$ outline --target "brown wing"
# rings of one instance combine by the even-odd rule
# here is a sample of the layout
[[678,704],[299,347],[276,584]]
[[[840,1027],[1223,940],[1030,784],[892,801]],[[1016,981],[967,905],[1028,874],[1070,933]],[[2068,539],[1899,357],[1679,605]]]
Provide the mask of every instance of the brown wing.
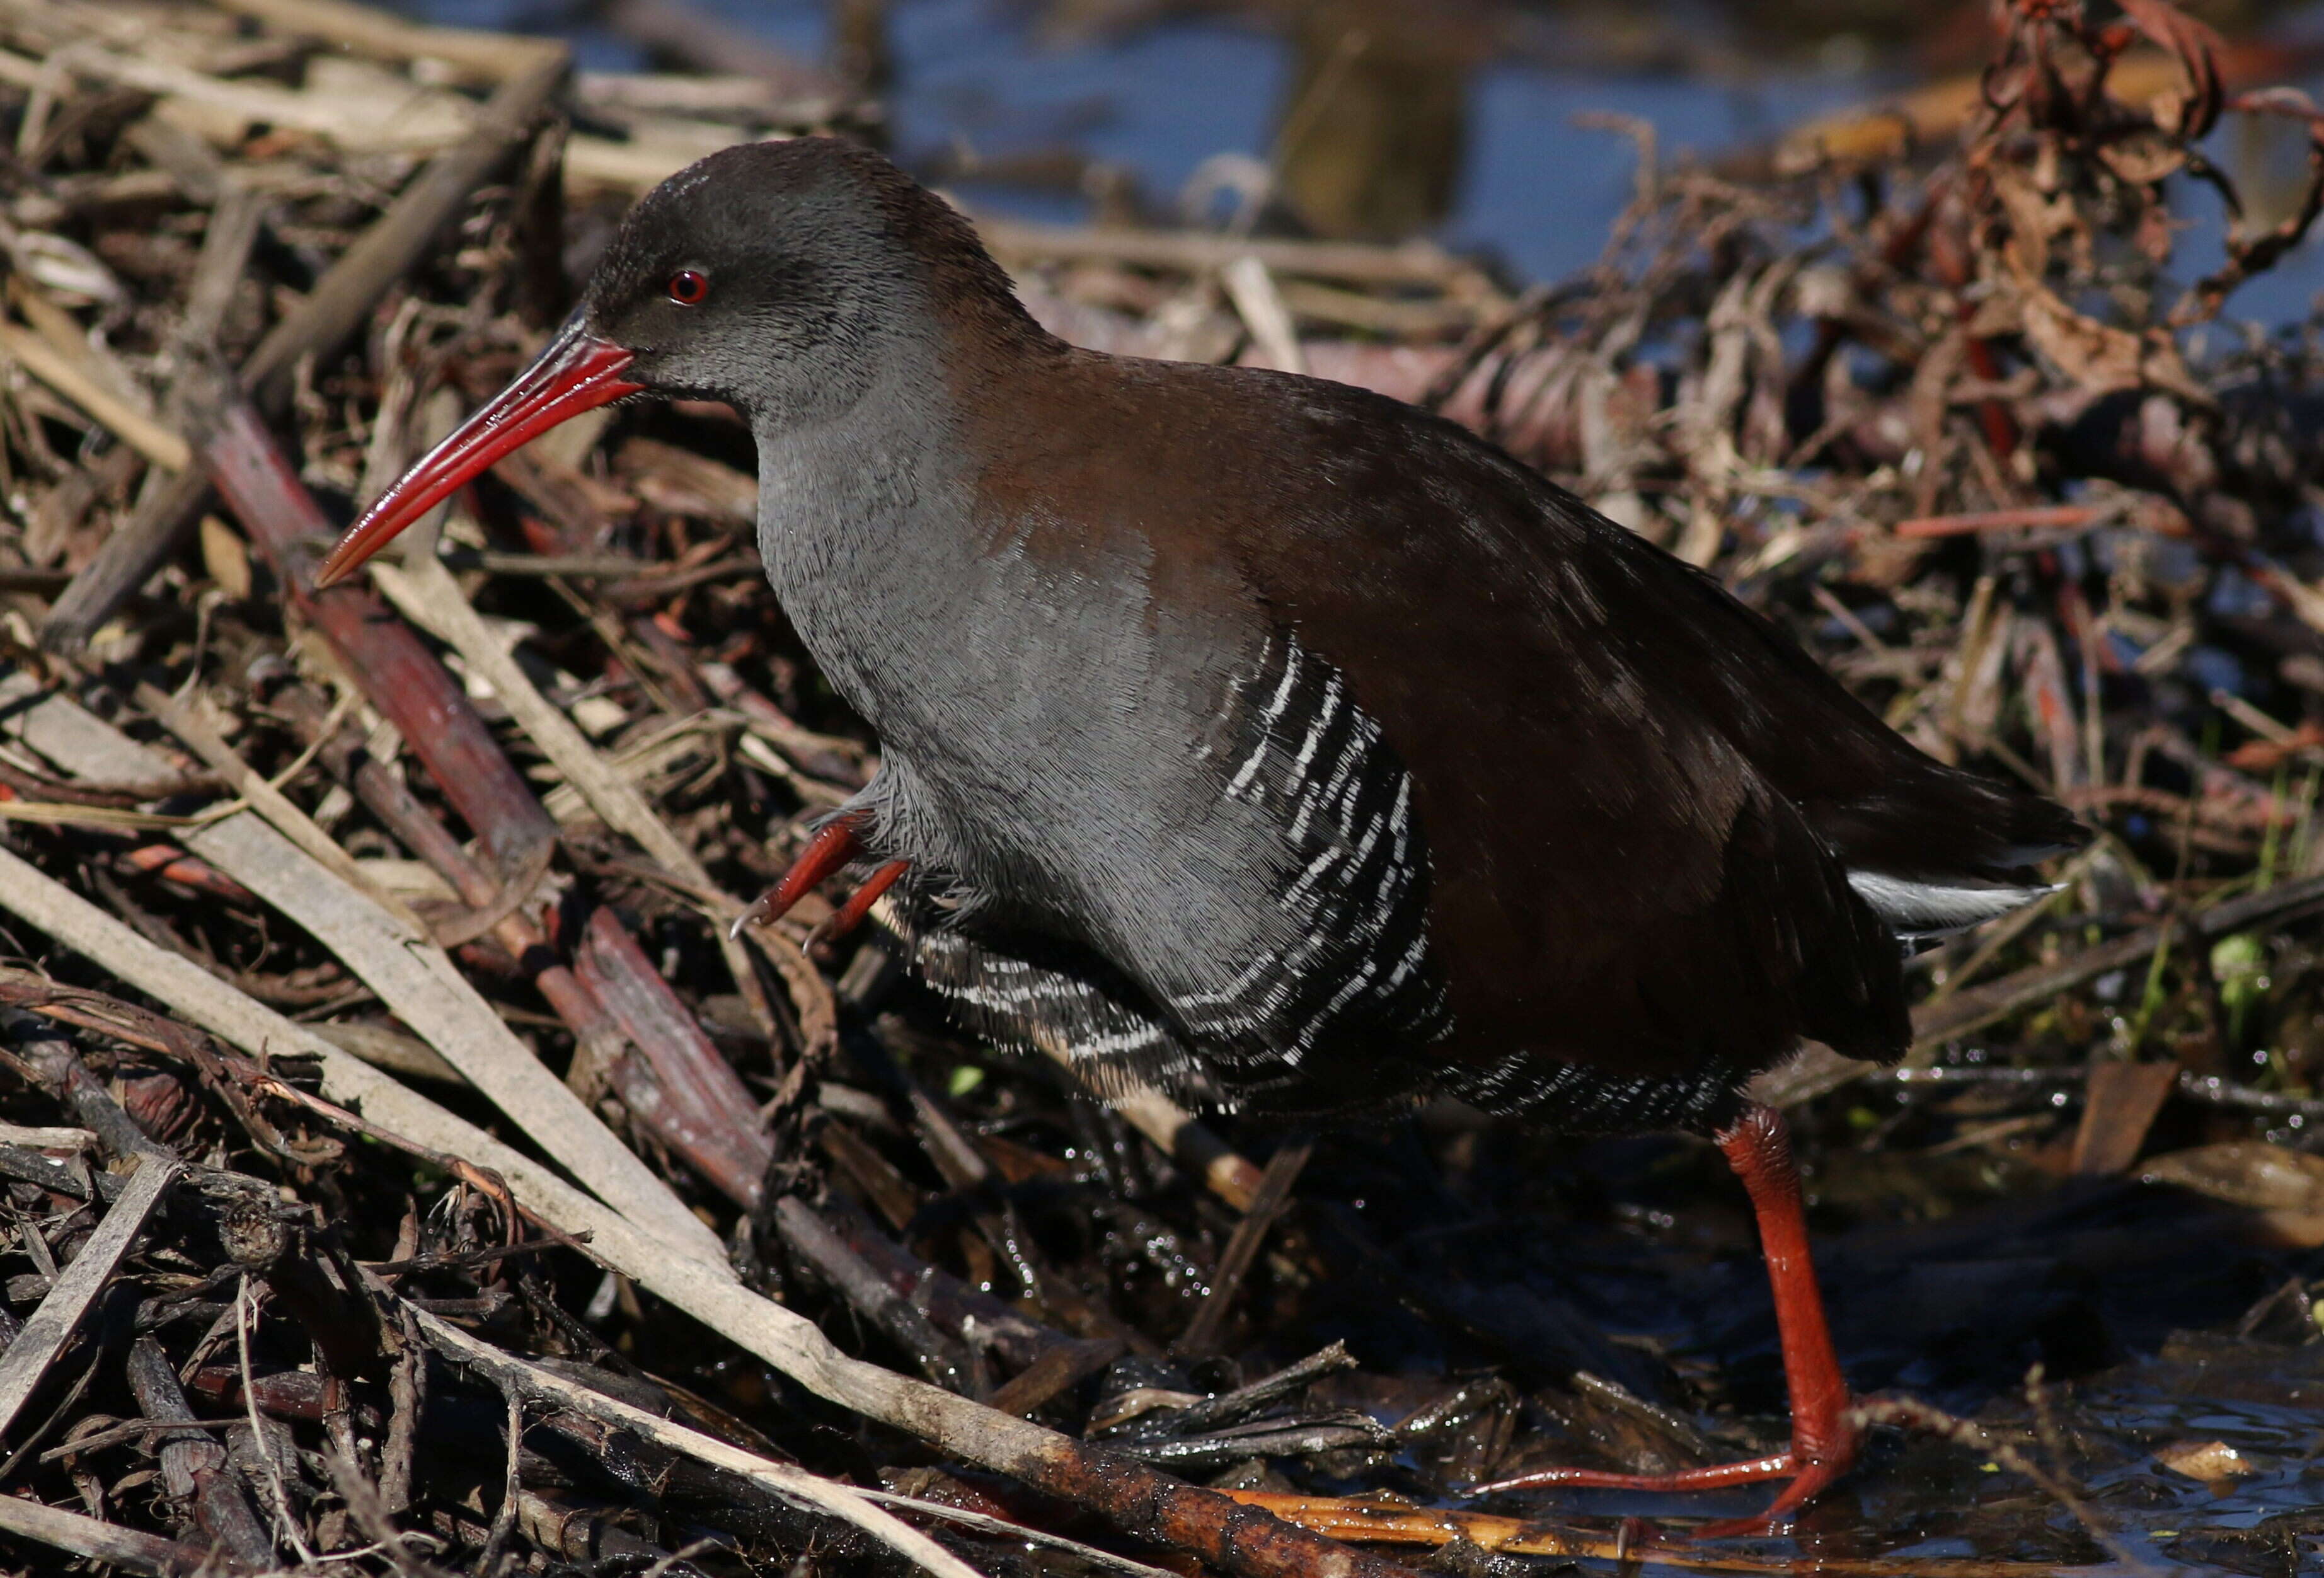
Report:
[[1071,556],[1065,521],[1102,520],[1151,541],[1150,587],[1157,604],[1193,598],[1293,634],[1340,673],[1410,776],[1430,866],[1429,933],[1451,991],[1454,1085],[1548,1092],[1570,1073],[1595,1087],[1601,1110],[1642,1121],[1688,1117],[1670,1103],[1729,1085],[1810,1036],[1861,1057],[1897,1056],[1909,1036],[1895,940],[1848,884],[1850,865],[1902,876],[1983,877],[2008,871],[2040,847],[2077,841],[2061,811],[1936,764],[1887,729],[1803,654],[1711,581],[1600,517],[1462,429],[1345,386],[1265,374],[1118,360],[1063,353],[1039,383],[994,393],[1010,414],[993,442],[1018,452],[1007,475],[1042,478],[1042,494],[995,512],[1056,522],[1039,551]]
[[1231,537],[1241,573],[1269,611],[1342,672],[1411,775],[1432,868],[1431,932],[1452,989],[1455,1057],[1483,1070],[1519,1056],[1656,1081],[1766,1066],[1806,1034],[1861,1056],[1895,1057],[1908,1038],[1895,943],[1849,888],[1842,857],[1810,821],[1810,804],[1860,804],[1913,790],[1919,756],[1713,585],[1458,429],[1354,390],[1247,374],[1212,375],[1234,429],[1188,435],[1194,475],[1230,465],[1277,506],[1265,514],[1191,523]]

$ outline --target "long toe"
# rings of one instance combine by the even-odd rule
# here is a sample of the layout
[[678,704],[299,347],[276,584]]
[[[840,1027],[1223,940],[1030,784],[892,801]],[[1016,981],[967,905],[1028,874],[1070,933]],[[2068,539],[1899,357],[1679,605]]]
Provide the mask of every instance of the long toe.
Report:
[[1777,1480],[1788,1481],[1765,1513],[1702,1525],[1685,1532],[1682,1538],[1715,1538],[1781,1532],[1803,1508],[1839,1480],[1854,1463],[1861,1440],[1841,1410],[1836,1431],[1829,1422],[1815,1435],[1795,1430],[1792,1449],[1781,1453],[1655,1475],[1564,1467],[1545,1469],[1475,1487],[1468,1493],[1473,1497],[1507,1490],[1545,1488],[1606,1489],[1659,1493],[1699,1492]]
[[1624,1490],[1654,1492],[1701,1491],[1783,1478],[1794,1473],[1794,1454],[1787,1453],[1655,1475],[1561,1467],[1540,1470],[1475,1488],[1470,1494],[1481,1495],[1503,1490],[1554,1487]]

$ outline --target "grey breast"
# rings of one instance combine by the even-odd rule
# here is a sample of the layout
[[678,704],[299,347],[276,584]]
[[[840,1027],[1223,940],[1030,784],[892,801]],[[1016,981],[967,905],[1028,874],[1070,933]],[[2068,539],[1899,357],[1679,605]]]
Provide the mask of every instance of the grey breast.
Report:
[[[1024,766],[1038,775],[1007,807],[1004,827],[982,826],[966,836],[993,844],[992,894],[973,893],[948,914],[920,911],[922,968],[984,1034],[1065,1057],[1103,1085],[1148,1083],[1211,1103],[1314,1112],[1421,1092],[1433,1068],[1425,1050],[1449,1032],[1452,1016],[1427,937],[1428,862],[1407,776],[1336,671],[1286,631],[1266,631],[1225,672],[1157,675],[1157,645],[1118,625],[1109,651],[1077,653],[1076,682],[1039,709],[1041,751]],[[1342,1062],[1333,1052],[1360,1045],[1369,1056]],[[914,777],[948,779],[915,760]],[[1120,673],[1125,663],[1146,669],[1143,680]]]
[[[1333,667],[1248,607],[1185,609],[1152,595],[1150,549],[1134,532],[1083,547],[1065,563],[1027,550],[1036,521],[1000,538],[976,528],[971,486],[913,405],[925,382],[873,393],[845,425],[761,434],[761,550],[779,598],[831,680],[878,730],[888,767],[862,802],[879,818],[875,848],[916,865],[911,912],[927,978],[995,1039],[1065,1052],[1103,1077],[1157,1083],[1213,1102],[1247,1101],[1307,1084],[1305,1068],[1346,1038],[1420,1049],[1450,1028],[1443,987],[1426,945],[1427,860],[1406,774]],[[1417,1084],[1422,1061],[1370,1059],[1392,1084]]]

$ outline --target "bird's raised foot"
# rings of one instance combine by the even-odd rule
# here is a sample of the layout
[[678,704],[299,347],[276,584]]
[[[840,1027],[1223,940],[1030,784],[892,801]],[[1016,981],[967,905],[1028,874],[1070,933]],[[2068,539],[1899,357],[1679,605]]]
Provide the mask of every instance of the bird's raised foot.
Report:
[[909,862],[896,859],[881,865],[809,938],[810,944],[833,944],[845,937],[858,928],[877,901],[909,869]]
[[844,815],[834,817],[816,831],[779,882],[734,919],[729,935],[739,937],[746,927],[770,925],[783,917],[812,890],[849,863],[862,849],[859,815]]

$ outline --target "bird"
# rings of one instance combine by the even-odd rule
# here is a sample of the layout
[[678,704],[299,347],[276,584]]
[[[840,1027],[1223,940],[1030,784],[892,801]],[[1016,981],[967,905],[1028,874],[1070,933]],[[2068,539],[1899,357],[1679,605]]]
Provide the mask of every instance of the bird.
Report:
[[830,684],[879,737],[880,771],[823,823],[755,914],[771,918],[843,869],[869,867],[923,979],[992,1043],[1059,1056],[1102,1091],[1149,1087],[1207,1106],[1307,1121],[1374,1122],[1443,1097],[1560,1134],[1683,1130],[1716,1141],[1751,1197],[1770,1277],[1793,1421],[1786,1451],[1658,1477],[1554,1469],[1488,1489],[1556,1484],[1671,1491],[1780,1481],[1763,1527],[1778,1528],[1850,1468],[1859,1444],[1810,1256],[1800,1181],[1782,1115],[1748,1099],[1748,1082],[1813,1039],[1850,1057],[1894,1062],[1911,1040],[1903,969],[1909,949],[2051,893],[2037,865],[2087,841],[2081,826],[2052,801],[1940,762],[1903,738],[1718,579],[1661,550],[1463,427],[1371,392],[1286,372],[1119,357],[1074,347],[1038,326],[963,214],[877,153],[837,138],[797,137],[715,152],[638,200],[540,356],[375,501],[318,568],[328,586],[499,457],[586,409],[648,397],[725,401],[747,421],[758,451],[758,550],[780,605]]

